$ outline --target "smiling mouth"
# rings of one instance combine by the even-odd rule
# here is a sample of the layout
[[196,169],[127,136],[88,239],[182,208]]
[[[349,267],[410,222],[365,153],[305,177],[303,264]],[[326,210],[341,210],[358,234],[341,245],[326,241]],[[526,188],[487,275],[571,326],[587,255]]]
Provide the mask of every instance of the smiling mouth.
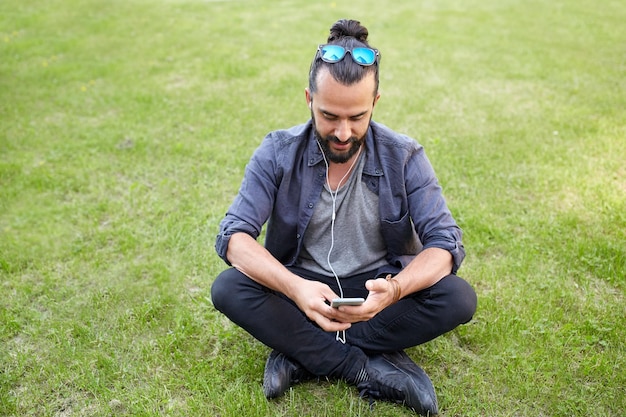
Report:
[[351,143],[350,141],[342,143],[332,142],[332,146],[336,149],[339,150],[345,150],[350,148],[352,144]]

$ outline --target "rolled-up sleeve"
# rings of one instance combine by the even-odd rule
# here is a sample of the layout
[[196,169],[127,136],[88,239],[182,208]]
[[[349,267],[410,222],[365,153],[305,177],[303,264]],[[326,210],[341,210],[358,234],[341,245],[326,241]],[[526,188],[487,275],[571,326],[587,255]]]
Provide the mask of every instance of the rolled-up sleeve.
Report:
[[424,150],[420,147],[412,156],[410,161],[406,166],[407,190],[411,215],[417,233],[424,248],[439,248],[449,251],[453,258],[453,266],[452,273],[456,273],[465,257],[465,251],[462,241],[462,231],[457,224],[448,208],[432,166],[426,156]]
[[438,248],[446,250],[452,254],[453,260],[453,267],[451,273],[456,274],[462,263],[465,257],[465,250],[463,245],[460,240],[452,240],[436,238],[435,239],[431,239],[431,241],[424,245],[424,249],[429,248]]
[[276,190],[275,165],[274,152],[269,135],[255,151],[246,167],[243,180],[237,195],[220,224],[219,232],[216,238],[215,249],[217,253],[227,264],[231,265],[226,256],[229,242],[232,235],[239,232],[247,233],[256,240],[260,234],[263,226],[269,218],[274,202]]
[[247,222],[242,220],[238,220],[235,215],[228,213],[224,219],[220,224],[220,230],[216,238],[215,249],[219,257],[225,261],[230,266],[231,264],[227,258],[227,250],[230,239],[233,234],[239,232],[243,232],[248,234],[256,239],[258,236],[259,232]]

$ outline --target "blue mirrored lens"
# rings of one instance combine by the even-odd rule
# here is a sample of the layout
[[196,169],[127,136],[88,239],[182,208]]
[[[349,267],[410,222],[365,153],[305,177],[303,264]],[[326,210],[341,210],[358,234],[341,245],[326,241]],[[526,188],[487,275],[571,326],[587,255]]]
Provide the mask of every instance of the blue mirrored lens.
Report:
[[329,62],[337,62],[341,60],[345,55],[346,51],[343,47],[335,45],[325,45],[321,51],[321,55],[323,60]]
[[376,56],[375,51],[371,49],[367,48],[363,48],[359,47],[360,48],[355,48],[351,51],[354,60],[358,63],[365,65],[370,65],[374,63]]

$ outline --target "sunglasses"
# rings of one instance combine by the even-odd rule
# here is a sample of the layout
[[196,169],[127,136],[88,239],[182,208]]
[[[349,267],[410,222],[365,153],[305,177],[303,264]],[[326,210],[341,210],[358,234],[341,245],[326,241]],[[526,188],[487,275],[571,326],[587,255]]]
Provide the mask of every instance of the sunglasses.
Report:
[[338,45],[327,45],[318,45],[318,53],[323,61],[329,63],[336,63],[342,60],[348,52],[351,55],[353,60],[358,64],[364,66],[370,66],[377,62],[379,55],[378,50],[365,47],[357,47],[350,50]]

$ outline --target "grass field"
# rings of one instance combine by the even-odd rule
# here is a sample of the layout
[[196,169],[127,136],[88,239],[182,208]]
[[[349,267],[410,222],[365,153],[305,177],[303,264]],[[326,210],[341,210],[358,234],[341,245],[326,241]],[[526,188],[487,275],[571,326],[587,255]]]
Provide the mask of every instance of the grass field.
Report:
[[448,203],[464,232],[468,256],[459,273],[476,287],[480,305],[474,321],[430,343],[407,351],[433,378],[443,416],[623,416],[626,412],[626,39],[626,7],[623,2],[487,0],[309,2],[294,1],[3,0],[0,5],[0,416],[409,416],[408,409],[380,402],[372,413],[353,387],[334,381],[297,385],[281,400],[267,403],[261,391],[262,370],[269,350],[215,311],[208,296],[212,280],[225,266],[212,249],[219,222],[237,191],[246,161],[268,131],[304,122],[309,114],[304,99],[308,68],[317,44],[324,41],[331,23],[342,17],[356,18],[369,28],[371,43],[382,51],[381,96],[374,119],[422,142],[440,178]]

